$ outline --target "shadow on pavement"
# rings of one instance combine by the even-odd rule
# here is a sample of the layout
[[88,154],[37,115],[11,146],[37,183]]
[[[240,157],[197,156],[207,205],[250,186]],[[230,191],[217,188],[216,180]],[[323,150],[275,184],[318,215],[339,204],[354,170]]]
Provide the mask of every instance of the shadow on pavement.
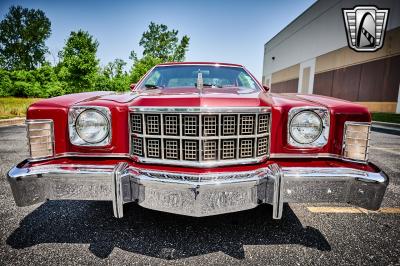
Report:
[[128,204],[124,206],[125,218],[117,219],[112,216],[112,207],[110,202],[72,201],[48,201],[28,215],[22,220],[19,227],[7,238],[7,244],[16,249],[21,249],[43,243],[75,243],[90,244],[89,249],[92,253],[101,258],[105,258],[109,256],[115,247],[131,252],[163,259],[177,259],[206,254],[220,251],[237,259],[245,259],[243,245],[266,245],[295,244],[318,249],[324,251],[330,251],[331,247],[325,238],[317,229],[310,227],[303,227],[298,219],[289,206],[285,207],[282,220],[272,220],[272,207],[268,205],[261,205],[255,209],[236,213],[200,218],[187,217],[154,211],[145,209],[134,204]]

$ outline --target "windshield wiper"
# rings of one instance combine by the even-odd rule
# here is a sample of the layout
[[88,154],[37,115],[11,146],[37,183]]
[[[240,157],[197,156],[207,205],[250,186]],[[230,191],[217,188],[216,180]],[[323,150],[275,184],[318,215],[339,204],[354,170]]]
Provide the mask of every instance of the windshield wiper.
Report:
[[145,84],[144,86],[149,89],[158,89],[163,87],[152,84]]
[[[222,85],[218,85],[214,84],[203,83],[203,86],[206,87],[213,87],[214,86],[215,87],[222,88]],[[197,83],[195,83],[195,87],[197,87]]]

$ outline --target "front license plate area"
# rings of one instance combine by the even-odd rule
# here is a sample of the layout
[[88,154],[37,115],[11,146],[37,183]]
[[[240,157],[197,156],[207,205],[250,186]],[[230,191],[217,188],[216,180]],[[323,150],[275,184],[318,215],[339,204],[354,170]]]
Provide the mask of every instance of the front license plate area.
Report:
[[144,191],[144,197],[139,204],[144,207],[156,210],[173,213],[191,216],[206,216],[239,211],[257,207],[257,187],[253,185],[240,186],[240,185],[231,184],[220,187],[219,189],[218,185],[211,185],[185,186],[178,188],[167,185],[161,188],[146,185]]

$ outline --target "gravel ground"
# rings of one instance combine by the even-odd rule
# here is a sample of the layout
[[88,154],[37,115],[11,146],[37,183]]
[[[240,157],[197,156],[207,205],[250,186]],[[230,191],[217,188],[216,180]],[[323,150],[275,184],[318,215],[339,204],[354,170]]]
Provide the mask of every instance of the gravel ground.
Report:
[[[27,207],[19,208],[15,206],[9,185],[4,177],[13,164],[24,159],[27,155],[24,126],[0,128],[0,184],[0,265],[81,264],[105,264],[109,265],[142,264],[251,264],[273,265],[350,264],[400,265],[400,214],[366,213],[351,214],[339,213],[312,213],[307,210],[307,204],[292,204],[285,207],[282,220],[273,220],[271,206],[261,206],[255,209],[231,214],[200,218],[192,218],[148,210],[132,204],[125,205],[124,219],[113,219],[111,202],[70,201],[52,201]],[[372,146],[370,159],[383,169],[390,177],[390,184],[384,200],[383,207],[400,207],[400,136],[372,132]]]

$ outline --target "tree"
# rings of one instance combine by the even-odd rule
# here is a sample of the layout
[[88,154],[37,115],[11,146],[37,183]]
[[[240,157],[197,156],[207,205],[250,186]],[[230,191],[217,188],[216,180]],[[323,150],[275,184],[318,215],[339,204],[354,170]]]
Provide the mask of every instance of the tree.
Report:
[[108,78],[116,78],[120,77],[124,74],[124,67],[127,63],[124,60],[116,58],[113,62],[110,62],[104,67],[103,72]]
[[149,55],[153,57],[161,59],[163,62],[168,61],[183,61],[185,57],[185,54],[188,48],[190,38],[185,34],[179,42],[178,37],[178,30],[174,30],[169,31],[167,26],[163,24],[156,24],[153,22],[151,22],[147,31],[144,32],[141,39],[139,43],[144,49],[143,56]]
[[103,69],[97,76],[95,86],[97,90],[116,91],[125,91],[129,90],[130,78],[126,71],[124,71],[124,67],[127,63],[121,59],[116,59],[113,61],[108,63]]
[[99,69],[98,65],[99,61],[96,56],[98,45],[98,41],[93,38],[88,32],[80,30],[77,32],[72,31],[62,51],[59,52],[60,61],[59,65],[59,75],[61,79],[67,82],[70,87],[67,88],[67,92],[72,92],[89,91],[94,89],[95,79]]
[[23,8],[20,6],[11,6],[5,17],[0,23],[0,66],[5,69],[12,70],[31,70],[39,66],[45,62],[45,54],[47,53],[48,49],[45,44],[45,40],[51,35],[51,23],[42,10]]
[[162,24],[156,24],[151,22],[147,31],[144,32],[140,41],[139,45],[143,47],[143,57],[139,59],[135,51],[131,51],[129,58],[133,61],[133,66],[131,72],[131,82],[135,83],[150,69],[157,64],[164,62],[182,61],[185,59],[185,55],[188,49],[190,38],[186,35],[183,36],[179,42],[178,36],[178,30],[174,30],[169,31],[167,26]]

